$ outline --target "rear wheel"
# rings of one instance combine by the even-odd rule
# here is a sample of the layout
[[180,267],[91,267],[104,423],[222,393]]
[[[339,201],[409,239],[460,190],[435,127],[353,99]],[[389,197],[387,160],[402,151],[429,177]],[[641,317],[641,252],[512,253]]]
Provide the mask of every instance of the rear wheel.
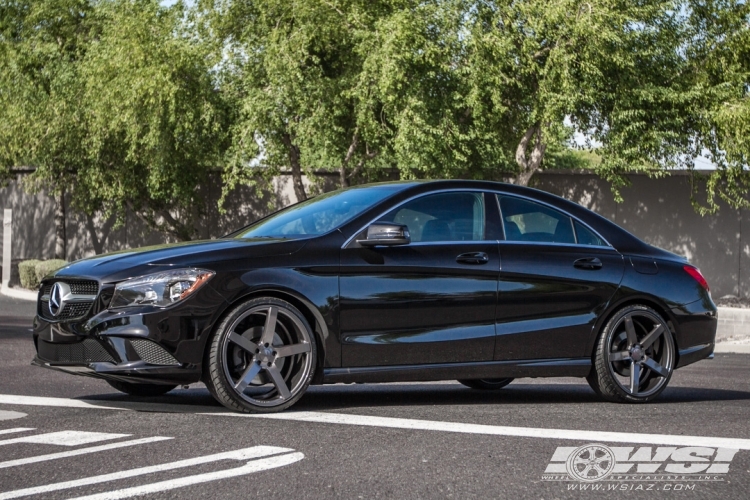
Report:
[[470,388],[480,390],[498,390],[510,384],[515,379],[511,378],[499,378],[495,379],[475,379],[467,380],[463,379],[457,381]]
[[133,383],[114,380],[105,380],[108,384],[119,391],[130,395],[144,397],[151,397],[163,395],[174,389],[176,385],[149,384],[147,383]]
[[210,341],[207,361],[208,375],[206,383],[212,395],[225,406],[236,411],[251,412],[276,412],[287,408],[300,399],[312,380],[316,363],[316,345],[311,328],[303,315],[291,303],[271,297],[250,300],[236,307],[220,324]]
[[654,309],[641,305],[632,305],[619,310],[604,327],[597,342],[594,357],[594,365],[587,379],[592,388],[605,399],[616,402],[643,403],[653,400],[665,389],[674,370],[676,357],[673,338],[665,320]]

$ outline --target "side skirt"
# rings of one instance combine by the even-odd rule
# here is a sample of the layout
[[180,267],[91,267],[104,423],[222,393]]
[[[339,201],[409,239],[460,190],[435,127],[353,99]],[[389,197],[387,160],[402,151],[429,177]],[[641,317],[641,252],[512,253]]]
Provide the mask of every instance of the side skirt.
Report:
[[342,368],[325,368],[323,384],[362,382],[438,381],[442,380],[519,377],[585,377],[591,371],[591,358],[558,358],[556,359],[541,359],[460,363],[452,363]]

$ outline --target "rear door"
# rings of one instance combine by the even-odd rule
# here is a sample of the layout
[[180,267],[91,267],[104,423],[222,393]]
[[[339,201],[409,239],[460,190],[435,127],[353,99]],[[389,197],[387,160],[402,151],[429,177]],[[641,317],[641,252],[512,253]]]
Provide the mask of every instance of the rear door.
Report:
[[497,195],[505,238],[499,243],[501,263],[498,291],[496,360],[552,358],[571,358],[584,356],[594,323],[614,294],[623,276],[623,257],[592,230],[566,214],[552,207],[521,197]]
[[354,242],[342,250],[340,274],[340,322],[342,334],[342,365],[346,367],[426,364],[493,360],[495,338],[495,311],[499,265],[497,236],[487,232],[487,203],[496,212],[494,195],[471,191],[452,191],[424,195],[404,203],[382,217],[380,221],[407,224],[413,243],[402,246],[363,248]]

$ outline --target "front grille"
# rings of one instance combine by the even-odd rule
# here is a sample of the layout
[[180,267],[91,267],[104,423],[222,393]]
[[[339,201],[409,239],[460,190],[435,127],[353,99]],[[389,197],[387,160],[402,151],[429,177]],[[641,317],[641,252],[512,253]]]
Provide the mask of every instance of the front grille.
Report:
[[130,342],[139,357],[146,363],[157,365],[178,365],[180,364],[172,355],[159,345],[151,341],[142,339],[131,339]]
[[41,340],[38,341],[38,355],[41,359],[52,362],[79,364],[86,364],[94,362],[115,362],[114,358],[109,354],[99,341],[89,338],[80,342],[72,344],[61,344],[51,343]]
[[39,305],[39,314],[44,318],[51,321],[73,321],[83,319],[88,315],[95,300],[79,300],[68,302],[56,317],[49,311],[49,299],[52,288],[55,282],[59,281],[63,281],[70,287],[70,291],[74,298],[77,296],[96,297],[99,290],[99,285],[97,281],[91,280],[57,280],[48,282],[42,284],[42,296]]
[[91,301],[84,302],[78,302],[74,303],[66,304],[61,313],[57,316],[52,316],[50,313],[50,317],[59,320],[67,320],[79,318],[85,316],[88,312],[93,302]]
[[[75,295],[97,295],[99,290],[99,285],[96,281],[86,280],[72,280],[68,281],[64,281],[71,287],[71,292]],[[54,282],[46,283],[42,288],[42,295],[49,295]]]

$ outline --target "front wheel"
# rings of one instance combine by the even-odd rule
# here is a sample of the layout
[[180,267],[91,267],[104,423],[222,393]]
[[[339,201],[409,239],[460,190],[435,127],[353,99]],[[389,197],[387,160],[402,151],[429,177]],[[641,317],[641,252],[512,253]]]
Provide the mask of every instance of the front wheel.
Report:
[[496,379],[472,379],[468,380],[464,379],[457,381],[470,388],[480,390],[498,390],[510,384],[515,379],[511,378],[500,378]]
[[665,320],[654,309],[641,305],[632,305],[619,310],[604,327],[596,344],[592,369],[587,379],[592,389],[607,400],[617,402],[642,403],[650,401],[657,397],[667,386],[675,367],[675,345],[670,331]]
[[291,304],[282,300],[268,297],[250,300],[238,306],[221,322],[210,341],[207,362],[208,375],[206,383],[212,395],[223,405],[233,410],[245,412],[276,412],[286,409],[300,399],[312,380],[316,364],[316,345],[311,328],[303,315]]

